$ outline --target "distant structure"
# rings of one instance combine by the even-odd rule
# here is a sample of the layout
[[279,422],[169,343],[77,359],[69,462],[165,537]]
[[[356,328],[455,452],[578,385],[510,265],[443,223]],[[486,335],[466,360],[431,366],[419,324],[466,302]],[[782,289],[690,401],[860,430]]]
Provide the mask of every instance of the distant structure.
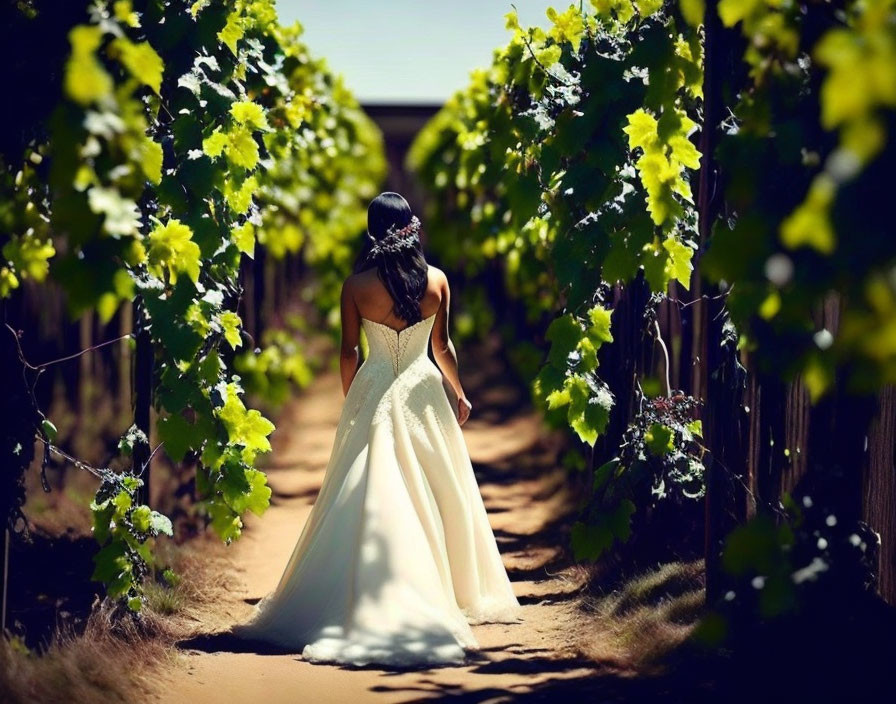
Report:
[[383,133],[384,137],[386,155],[389,163],[389,172],[384,189],[400,193],[406,197],[415,212],[423,213],[424,194],[420,186],[409,172],[405,170],[404,162],[409,148],[413,140],[425,123],[441,108],[440,104],[421,105],[417,104],[368,104],[362,106],[365,111],[376,123]]

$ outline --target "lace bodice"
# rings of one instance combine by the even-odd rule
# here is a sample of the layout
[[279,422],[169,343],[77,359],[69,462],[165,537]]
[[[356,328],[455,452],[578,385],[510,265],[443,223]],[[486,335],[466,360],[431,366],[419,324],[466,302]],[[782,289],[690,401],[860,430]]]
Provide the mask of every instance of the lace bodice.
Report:
[[363,327],[367,337],[369,348],[369,354],[365,364],[389,366],[396,377],[406,370],[416,361],[427,358],[427,348],[431,331],[435,318],[434,314],[398,331],[388,326],[365,318],[361,318]]

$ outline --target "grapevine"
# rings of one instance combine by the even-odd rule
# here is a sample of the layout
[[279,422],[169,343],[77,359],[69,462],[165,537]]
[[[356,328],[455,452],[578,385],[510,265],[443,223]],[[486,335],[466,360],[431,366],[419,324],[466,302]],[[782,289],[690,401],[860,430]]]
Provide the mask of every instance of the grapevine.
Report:
[[[308,383],[300,349],[282,364],[269,349],[236,355],[247,347],[240,314],[240,259],[257,255],[256,242],[276,258],[303,248],[309,262],[336,265],[333,276],[348,267],[349,241],[362,227],[363,206],[373,193],[384,169],[380,136],[349,93],[300,42],[301,27],[281,28],[271,1],[111,2],[98,1],[62,20],[71,22],[62,56],[60,98],[17,155],[4,154],[4,235],[0,295],[10,297],[29,279],[37,284],[50,280],[62,287],[72,316],[93,310],[106,322],[124,305],[136,305],[136,338],[147,337],[151,358],[151,396],[161,448],[171,461],[195,466],[197,503],[217,534],[228,543],[240,536],[245,512],[264,513],[271,495],[264,474],[255,466],[258,455],[270,450],[271,422],[245,404],[243,380],[235,369],[254,367],[254,378],[285,376],[297,383]],[[94,577],[136,612],[142,603],[142,582],[152,569],[152,538],[172,532],[169,520],[137,500],[149,444],[145,428],[132,427],[118,445],[123,455],[135,457],[131,472],[99,471],[100,487],[91,507],[98,544]],[[34,2],[16,21],[54,24],[49,10]],[[333,283],[329,280],[320,304],[332,307]],[[48,448],[52,442],[45,427],[32,428]],[[334,214],[342,229],[333,229]]]
[[[658,434],[672,443],[667,453],[635,452],[657,421],[649,411],[665,400],[653,375],[665,374],[668,400],[670,351],[658,333],[657,311],[698,303],[705,336],[711,334],[710,360],[694,358],[694,365],[714,364],[699,391],[732,399],[743,393],[746,367],[755,378],[804,384],[819,416],[835,426],[848,418],[841,451],[815,460],[842,475],[851,469],[872,416],[874,393],[893,380],[894,251],[883,190],[892,160],[896,9],[890,0],[848,2],[844,9],[804,2],[595,2],[549,11],[550,30],[520,27],[515,11],[506,16],[512,38],[430,122],[414,144],[409,162],[434,195],[430,216],[433,247],[486,291],[500,281],[500,322],[476,303],[467,328],[502,328],[508,340],[533,339],[533,351],[513,353],[527,378],[537,374],[533,390],[549,421],[568,426],[580,442],[598,487],[586,502],[575,549],[594,558],[630,533],[629,518],[653,504],[650,498],[634,504],[633,468],[655,465],[655,480],[668,488],[687,475],[688,494],[701,498],[707,469],[730,474],[723,448],[686,425],[659,422]],[[713,106],[704,95],[705,14],[726,33],[716,38]],[[788,463],[787,447],[769,449],[774,465]],[[687,458],[686,472],[660,460],[660,456]],[[666,359],[659,366],[648,359],[654,343]],[[693,301],[678,300],[694,289]]]
[[[635,389],[630,383],[613,388],[599,375],[603,346],[613,343],[613,287],[641,281],[662,297],[673,281],[688,289],[696,240],[696,216],[690,182],[700,156],[691,139],[698,124],[702,82],[702,52],[699,34],[663,3],[596,3],[590,11],[572,5],[563,12],[550,10],[551,29],[521,28],[514,11],[507,15],[507,26],[514,34],[508,46],[495,52],[492,68],[475,74],[469,88],[453,97],[416,140],[409,161],[434,192],[433,243],[441,256],[475,273],[493,262],[500,262],[507,295],[525,303],[527,321],[540,331],[550,348],[532,389],[551,421],[569,426],[580,441],[592,446],[607,429],[620,394],[634,398]],[[641,310],[643,325],[648,325],[649,305]],[[554,320],[544,320],[544,311],[555,311]],[[526,331],[517,329],[511,335],[522,338]]]

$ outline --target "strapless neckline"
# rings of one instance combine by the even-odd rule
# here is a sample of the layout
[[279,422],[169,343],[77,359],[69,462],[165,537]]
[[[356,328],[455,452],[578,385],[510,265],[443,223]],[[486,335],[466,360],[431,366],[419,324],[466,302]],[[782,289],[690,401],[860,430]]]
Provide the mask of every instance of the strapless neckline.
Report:
[[426,322],[435,317],[436,313],[433,314],[399,330],[396,329],[384,323],[377,322],[362,316],[361,315],[361,320],[365,321],[370,323],[387,329],[399,336],[403,333],[408,331]]

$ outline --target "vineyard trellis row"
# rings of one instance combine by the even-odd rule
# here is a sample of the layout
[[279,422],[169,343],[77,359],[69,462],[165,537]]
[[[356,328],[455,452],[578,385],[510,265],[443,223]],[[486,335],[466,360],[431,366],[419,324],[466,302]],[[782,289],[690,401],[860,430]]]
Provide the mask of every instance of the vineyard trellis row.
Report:
[[[308,381],[302,354],[275,334],[262,335],[265,350],[239,353],[247,338],[238,310],[242,297],[240,261],[257,253],[271,261],[297,254],[322,271],[316,301],[326,313],[338,298],[338,277],[349,268],[350,242],[363,228],[365,206],[383,177],[385,165],[380,134],[339,80],[300,42],[301,27],[281,28],[271,1],[186,2],[115,2],[69,3],[63,12],[52,2],[19,3],[9,25],[29,34],[67,35],[65,46],[16,60],[47,61],[47,74],[58,78],[58,93],[26,115],[3,154],[3,238],[0,297],[15,297],[24,285],[59,285],[73,315],[95,311],[104,323],[133,304],[135,359],[135,422],[118,443],[122,455],[132,457],[129,471],[98,468],[67,458],[98,475],[100,487],[90,507],[99,544],[94,577],[136,612],[142,605],[142,582],[153,568],[152,539],[171,532],[171,521],[146,505],[145,485],[151,455],[161,448],[171,461],[195,466],[198,505],[223,541],[239,538],[245,512],[264,513],[271,493],[255,464],[258,454],[268,451],[272,422],[244,404],[241,368],[256,378]],[[35,435],[44,448],[44,467],[55,452],[55,427],[36,404],[32,388],[43,368],[27,366],[14,330],[5,329],[3,350],[8,369],[21,369],[21,387],[9,399],[21,422],[5,432],[4,457],[16,459],[4,478],[5,515],[11,528],[21,524],[22,474],[32,461]],[[150,417],[156,416],[159,447],[149,448]],[[257,312],[249,306],[255,336],[262,332]]]
[[[597,559],[640,537],[657,517],[673,509],[676,522],[653,522],[676,530],[703,524],[705,534],[652,536],[692,542],[707,557],[707,585],[713,597],[777,564],[756,600],[769,612],[793,603],[794,590],[808,581],[800,570],[810,564],[840,567],[850,561],[881,572],[879,586],[890,602],[896,601],[896,473],[889,453],[867,457],[863,443],[885,448],[895,432],[887,400],[896,364],[893,341],[896,252],[889,230],[884,177],[896,154],[891,136],[896,115],[896,5],[890,0],[857,0],[840,9],[819,3],[595,0],[548,12],[550,29],[520,28],[515,11],[506,16],[512,38],[430,122],[412,147],[408,162],[431,191],[430,241],[439,256],[481,288],[501,285],[503,319],[493,321],[481,293],[471,297],[470,327],[502,329],[514,343],[513,358],[525,377],[537,376],[533,391],[549,421],[568,426],[583,445],[571,462],[594,474],[590,497],[573,534],[573,548],[580,558]],[[882,537],[880,565],[874,564],[877,537],[857,522],[864,517]],[[830,515],[839,517],[839,529],[824,528]],[[768,532],[768,519],[789,529]],[[520,339],[543,341],[523,348]]]

